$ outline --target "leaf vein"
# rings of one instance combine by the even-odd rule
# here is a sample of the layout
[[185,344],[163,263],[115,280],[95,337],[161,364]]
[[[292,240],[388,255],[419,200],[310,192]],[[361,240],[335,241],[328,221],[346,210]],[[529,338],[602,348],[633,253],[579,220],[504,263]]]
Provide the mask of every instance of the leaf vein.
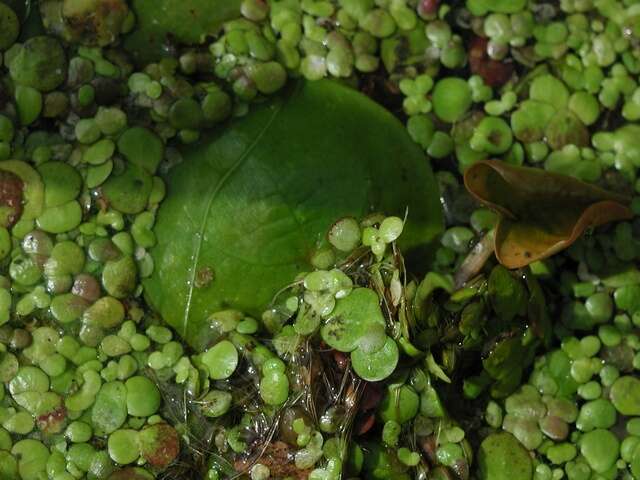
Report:
[[203,243],[204,235],[209,216],[214,200],[222,188],[225,184],[245,161],[273,124],[277,116],[281,112],[285,102],[281,102],[274,110],[271,116],[254,140],[239,157],[237,161],[233,164],[217,184],[213,184],[213,189],[210,193],[202,219],[202,223],[196,238],[196,243],[192,260],[191,270],[188,277],[187,284],[188,290],[182,325],[182,335],[186,335],[187,331],[188,321],[192,303],[196,277],[197,273],[197,267]]

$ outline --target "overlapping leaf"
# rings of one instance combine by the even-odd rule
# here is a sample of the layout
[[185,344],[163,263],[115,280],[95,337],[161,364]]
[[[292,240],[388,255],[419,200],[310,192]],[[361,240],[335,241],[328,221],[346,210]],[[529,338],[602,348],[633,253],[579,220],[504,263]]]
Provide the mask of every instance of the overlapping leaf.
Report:
[[168,194],[159,211],[156,227],[158,243],[151,253],[155,262],[154,274],[144,285],[152,306],[192,345],[200,345],[210,332],[207,317],[217,310],[232,307],[258,316],[281,288],[293,280],[298,273],[312,269],[309,259],[321,238],[336,219],[347,216],[362,217],[373,211],[403,216],[408,208],[408,217],[400,245],[406,253],[418,252],[418,258],[424,258],[429,244],[442,231],[442,218],[437,189],[428,161],[400,124],[392,115],[360,93],[330,81],[321,81],[301,85],[288,94],[262,106],[185,152],[185,161],[171,171],[167,179]]

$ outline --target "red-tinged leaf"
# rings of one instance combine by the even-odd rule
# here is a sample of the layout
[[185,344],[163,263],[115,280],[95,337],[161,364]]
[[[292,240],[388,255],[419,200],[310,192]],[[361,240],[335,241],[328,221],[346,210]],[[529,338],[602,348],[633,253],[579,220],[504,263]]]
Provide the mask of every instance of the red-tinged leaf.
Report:
[[167,424],[160,423],[146,428],[141,431],[139,437],[141,453],[150,465],[162,469],[166,468],[178,455],[180,447],[179,438],[175,429]]

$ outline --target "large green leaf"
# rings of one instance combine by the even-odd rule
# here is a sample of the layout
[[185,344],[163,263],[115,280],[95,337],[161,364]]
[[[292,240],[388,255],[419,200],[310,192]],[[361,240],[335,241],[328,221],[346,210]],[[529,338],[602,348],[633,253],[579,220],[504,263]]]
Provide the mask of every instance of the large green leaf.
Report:
[[125,48],[131,52],[138,61],[145,62],[157,60],[166,54],[165,45],[170,40],[188,44],[198,44],[203,42],[207,36],[216,33],[224,22],[239,17],[241,0],[134,0],[129,4],[136,16],[137,22],[136,27],[133,31],[125,40]]
[[512,166],[501,161],[487,160],[478,162],[467,169],[464,178],[466,188],[477,199],[500,214],[495,234],[495,253],[498,260],[507,268],[518,268],[552,255],[570,246],[588,229],[610,222],[627,219],[633,216],[631,209],[627,206],[628,200],[623,196],[580,181],[569,176],[548,172],[538,168]]
[[[333,221],[347,215],[359,217],[375,210],[403,216],[408,208],[408,218],[401,244],[406,251],[424,258],[429,250],[429,244],[442,231],[442,219],[436,184],[427,160],[399,122],[387,111],[356,91],[329,80],[298,85],[283,97],[257,108],[246,117],[233,123],[185,152],[185,161],[173,169],[167,177],[168,195],[158,213],[156,228],[158,243],[151,253],[155,261],[155,273],[144,285],[151,305],[194,346],[198,346],[208,331],[207,317],[217,310],[232,307],[257,315],[269,304],[274,294],[302,271],[310,269],[308,258]],[[213,277],[210,283],[198,280]]]

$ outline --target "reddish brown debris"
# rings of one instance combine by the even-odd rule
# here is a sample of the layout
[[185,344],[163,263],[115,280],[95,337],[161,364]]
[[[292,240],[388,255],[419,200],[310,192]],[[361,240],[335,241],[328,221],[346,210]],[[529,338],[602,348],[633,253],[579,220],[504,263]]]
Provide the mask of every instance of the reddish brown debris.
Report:
[[107,480],[148,480],[152,477],[146,472],[137,467],[128,467],[116,471],[109,476]]
[[354,427],[354,431],[356,435],[364,435],[374,427],[376,417],[375,413],[382,399],[383,393],[382,387],[378,383],[365,382],[358,409],[358,414],[356,417]]
[[378,406],[382,399],[383,393],[382,387],[376,383],[366,382],[364,388],[360,404],[360,410],[363,411],[375,410]]
[[109,203],[107,199],[105,198],[100,189],[97,190],[97,195],[95,199],[96,204],[100,211],[105,211],[109,209]]
[[250,459],[235,461],[234,468],[239,472],[247,472],[253,464],[259,463],[269,468],[271,477],[276,478],[282,478],[289,477],[298,480],[307,480],[312,469],[299,470],[295,465],[294,458],[294,453],[286,443],[281,441],[275,441],[268,444],[263,454],[258,460]]
[[349,364],[349,358],[345,353],[335,350],[333,352],[333,358],[336,364],[336,365],[340,371],[344,371],[348,368]]
[[437,446],[437,442],[435,436],[432,435],[427,437],[419,437],[418,442],[421,448],[429,462],[433,463],[437,462],[436,454]]
[[24,185],[22,180],[15,174],[11,172],[0,170],[0,207],[7,212],[2,211],[2,216],[0,220],[3,226],[8,228],[12,226],[17,222],[21,215],[23,210],[23,191]]
[[56,434],[62,432],[66,418],[66,408],[61,404],[59,407],[52,411],[41,415],[37,417],[37,426],[43,433],[50,434]]
[[64,19],[66,25],[69,30],[68,34],[72,39],[81,40],[84,44],[91,45],[97,45],[104,46],[114,41],[120,29],[120,26],[124,20],[129,10],[126,3],[122,0],[100,0],[90,9],[80,9],[69,11],[63,11]]
[[140,439],[141,453],[150,465],[162,469],[166,468],[178,456],[180,446],[178,434],[174,428],[167,424],[160,424],[149,426],[140,432]]
[[481,76],[486,84],[492,87],[498,87],[504,85],[511,77],[513,73],[513,64],[507,62],[495,60],[489,57],[487,51],[488,40],[484,38],[476,36],[471,41],[469,48],[469,64],[472,73]]
[[204,288],[210,285],[214,278],[214,270],[210,267],[206,266],[199,269],[196,271],[195,286],[197,288]]
[[418,12],[420,16],[425,17],[431,16],[436,14],[439,6],[440,0],[421,0],[418,6]]
[[355,431],[356,435],[363,435],[369,432],[375,424],[375,413],[371,412],[364,415],[359,415],[356,420]]

